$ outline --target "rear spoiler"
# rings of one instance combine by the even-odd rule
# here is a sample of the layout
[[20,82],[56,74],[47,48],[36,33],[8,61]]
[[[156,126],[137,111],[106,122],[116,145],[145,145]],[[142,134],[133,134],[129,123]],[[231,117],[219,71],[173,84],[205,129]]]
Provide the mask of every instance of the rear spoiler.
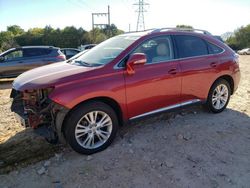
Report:
[[224,43],[224,40],[220,37],[222,36],[219,36],[213,35],[213,37],[220,41]]

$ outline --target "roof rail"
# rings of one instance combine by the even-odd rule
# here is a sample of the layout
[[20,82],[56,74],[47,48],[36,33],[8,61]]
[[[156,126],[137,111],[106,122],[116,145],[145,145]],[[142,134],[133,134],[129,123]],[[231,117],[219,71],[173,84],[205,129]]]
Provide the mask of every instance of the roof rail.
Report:
[[171,27],[169,28],[163,28],[153,29],[152,33],[164,31],[168,30],[183,31],[189,31],[196,32],[200,32],[207,35],[212,35],[211,33],[205,30],[198,29],[188,28],[180,28],[176,27],[172,28]]
[[168,28],[153,28],[140,31],[135,31],[125,32],[124,34],[132,33],[145,32],[154,33],[164,31],[169,31],[167,30],[172,31],[170,30],[175,31],[182,31],[197,32],[207,35],[212,35],[211,33],[205,30],[200,29],[186,28],[170,27],[166,27]]
[[136,31],[132,31],[124,32],[124,34],[135,33],[144,32],[156,30],[156,28],[153,28],[144,30]]

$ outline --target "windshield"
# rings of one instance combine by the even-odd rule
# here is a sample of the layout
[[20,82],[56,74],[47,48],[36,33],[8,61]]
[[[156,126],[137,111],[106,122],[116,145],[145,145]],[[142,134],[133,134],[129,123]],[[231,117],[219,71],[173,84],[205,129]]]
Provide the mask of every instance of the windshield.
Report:
[[110,62],[114,59],[125,49],[141,36],[124,36],[120,35],[122,36],[117,36],[109,39],[101,43],[82,55],[76,59],[73,63],[89,66],[97,66],[104,65]]

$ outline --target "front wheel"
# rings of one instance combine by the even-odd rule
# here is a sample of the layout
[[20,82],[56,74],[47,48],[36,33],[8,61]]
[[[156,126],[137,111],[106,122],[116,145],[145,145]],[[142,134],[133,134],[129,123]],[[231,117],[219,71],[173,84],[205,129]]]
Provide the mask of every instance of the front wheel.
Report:
[[208,98],[207,99],[206,106],[208,109],[210,111],[214,113],[218,113],[223,111],[226,107],[227,106],[230,99],[231,91],[230,85],[229,84],[226,80],[222,79],[219,79],[213,84],[209,92]]
[[95,101],[97,102],[89,102],[85,104],[81,105],[71,112],[69,116],[67,117],[65,127],[64,133],[67,141],[72,148],[77,152],[83,154],[92,154],[103,150],[109,146],[112,142],[115,137],[118,127],[118,122],[116,114],[112,108],[106,104],[101,102]]

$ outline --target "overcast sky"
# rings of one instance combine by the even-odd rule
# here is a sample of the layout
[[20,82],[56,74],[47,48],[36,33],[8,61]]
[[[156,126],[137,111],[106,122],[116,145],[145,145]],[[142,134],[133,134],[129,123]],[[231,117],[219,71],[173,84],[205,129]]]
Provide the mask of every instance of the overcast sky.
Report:
[[[136,30],[137,14],[135,11],[137,7],[132,5],[138,1],[134,0],[0,0],[0,31],[6,30],[8,25],[18,25],[26,30],[35,27],[45,27],[46,25],[50,25],[55,28],[61,28],[68,26],[82,27],[86,30],[90,30],[92,26],[91,23],[91,12],[107,12],[107,6],[110,5],[111,13],[111,23],[113,23],[121,29],[125,31],[129,31],[129,23],[132,30]],[[146,0],[151,5],[144,7],[148,10],[144,14],[146,28],[169,27],[173,27],[179,24],[191,25],[196,28],[207,30],[214,34],[219,35],[229,31],[233,31],[239,27],[250,24],[250,0]],[[106,22],[105,17],[96,17],[96,22]]]

